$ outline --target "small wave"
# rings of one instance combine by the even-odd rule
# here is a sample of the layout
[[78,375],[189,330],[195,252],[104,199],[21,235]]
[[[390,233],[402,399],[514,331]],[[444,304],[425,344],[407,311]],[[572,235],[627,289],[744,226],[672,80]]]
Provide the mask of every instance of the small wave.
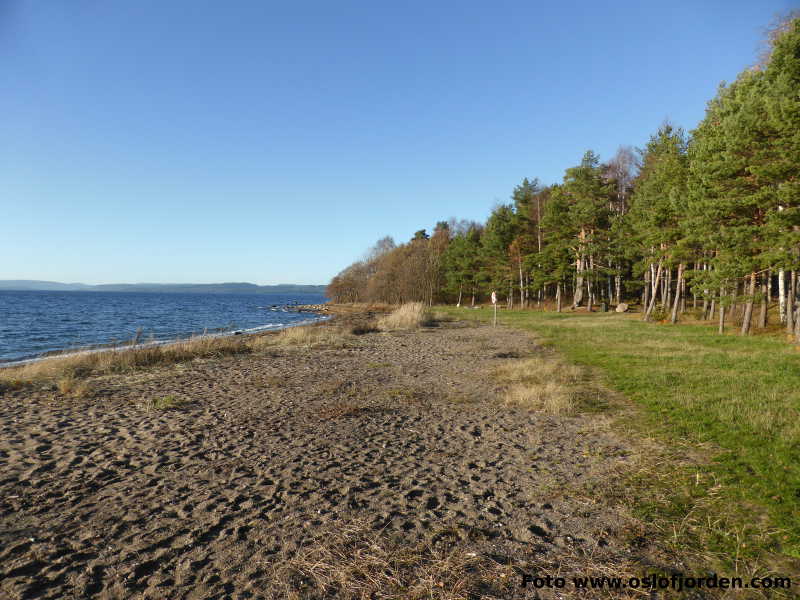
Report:
[[276,323],[275,323],[239,330],[243,333],[253,333],[286,327],[292,324]]

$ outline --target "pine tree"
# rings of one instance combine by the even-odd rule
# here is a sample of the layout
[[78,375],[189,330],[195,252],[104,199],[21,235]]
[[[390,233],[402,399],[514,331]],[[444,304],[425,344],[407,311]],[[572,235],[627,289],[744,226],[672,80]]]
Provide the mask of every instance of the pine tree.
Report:
[[[682,238],[681,223],[686,211],[688,163],[686,152],[687,141],[683,131],[665,123],[651,138],[642,154],[643,166],[631,199],[631,208],[627,218],[639,251],[644,258],[641,271],[648,275],[645,285],[646,304],[643,308],[643,319],[648,320],[653,312],[662,278],[674,267],[678,266],[678,275],[676,283],[676,302],[679,298],[686,255],[680,242]],[[665,311],[669,293],[664,284],[662,298]],[[673,321],[678,317],[674,310]]]
[[583,286],[585,281],[588,293],[588,309],[591,310],[594,294],[594,287],[600,262],[607,248],[610,217],[609,201],[612,195],[611,189],[604,179],[598,156],[590,150],[585,153],[580,165],[566,170],[560,192],[565,194],[569,208],[565,216],[567,221],[566,226],[573,231],[576,281],[574,290],[573,307],[577,307],[582,303],[584,290]]

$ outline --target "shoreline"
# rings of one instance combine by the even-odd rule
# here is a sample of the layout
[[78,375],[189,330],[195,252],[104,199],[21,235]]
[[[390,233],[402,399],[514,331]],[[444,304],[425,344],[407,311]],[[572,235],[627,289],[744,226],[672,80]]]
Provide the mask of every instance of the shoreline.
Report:
[[95,344],[86,346],[47,351],[35,357],[8,360],[0,359],[0,370],[14,368],[54,359],[60,359],[105,352],[123,352],[148,348],[167,346],[194,340],[207,339],[215,339],[236,336],[251,336],[281,331],[289,328],[310,325],[327,321],[334,317],[325,312],[308,309],[287,312],[306,312],[310,314],[318,314],[320,318],[312,318],[288,324],[270,324],[244,329],[238,329],[230,331],[220,331],[212,333],[191,334],[187,337],[179,337],[162,340],[150,340],[142,342],[129,341],[116,344]]

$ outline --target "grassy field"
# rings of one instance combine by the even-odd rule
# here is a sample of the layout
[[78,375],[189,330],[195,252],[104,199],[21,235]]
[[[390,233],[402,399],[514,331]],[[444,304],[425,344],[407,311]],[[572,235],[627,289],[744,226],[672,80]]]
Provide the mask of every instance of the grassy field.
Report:
[[[635,315],[500,311],[499,323],[534,332],[539,341],[553,346],[570,360],[593,368],[604,384],[626,396],[643,410],[635,410],[638,431],[664,441],[666,446],[696,447],[699,453],[711,457],[707,466],[710,476],[689,496],[675,494],[670,505],[657,510],[642,501],[641,511],[654,510],[651,518],[681,519],[681,511],[690,511],[703,503],[703,496],[714,496],[713,509],[706,509],[703,519],[728,519],[725,525],[716,524],[716,540],[704,539],[703,544],[714,543],[721,552],[756,553],[765,551],[789,557],[800,558],[800,350],[775,336],[717,336],[714,327],[702,325],[676,325],[644,323]],[[491,310],[447,309],[450,314],[481,320],[490,320]],[[757,539],[747,540],[748,532],[763,534]]]

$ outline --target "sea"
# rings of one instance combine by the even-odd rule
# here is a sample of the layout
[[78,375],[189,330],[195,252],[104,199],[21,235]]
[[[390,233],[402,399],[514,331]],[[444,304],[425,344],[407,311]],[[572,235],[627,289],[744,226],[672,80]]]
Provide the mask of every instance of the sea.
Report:
[[0,366],[8,366],[16,362],[39,358],[62,351],[75,351],[106,346],[121,345],[137,337],[142,342],[166,342],[203,334],[250,333],[279,329],[320,320],[326,318],[312,313],[298,312],[291,307],[296,305],[325,303],[327,299],[321,294],[257,294],[116,292],[50,291],[0,291]]

